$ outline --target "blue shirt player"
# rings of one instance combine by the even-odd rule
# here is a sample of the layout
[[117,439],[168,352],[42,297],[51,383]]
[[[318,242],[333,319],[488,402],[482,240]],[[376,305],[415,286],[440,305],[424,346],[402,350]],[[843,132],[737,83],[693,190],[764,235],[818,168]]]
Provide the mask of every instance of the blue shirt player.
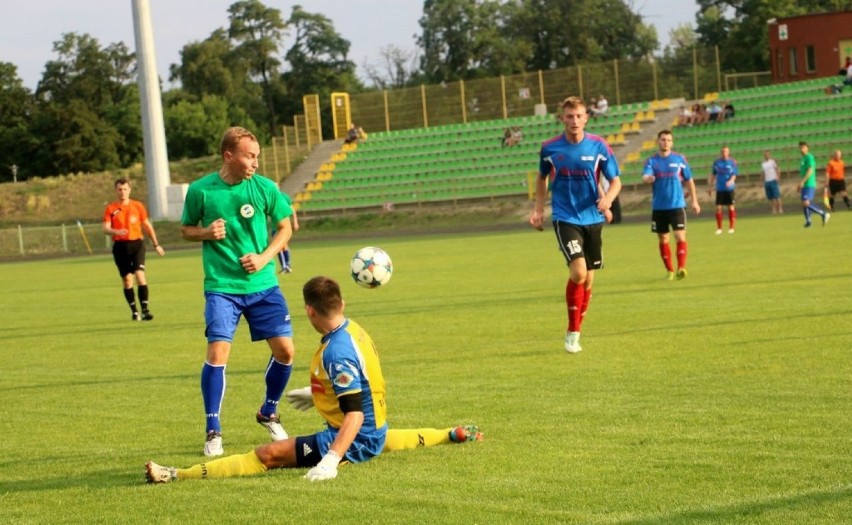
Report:
[[693,213],[699,214],[700,210],[692,172],[684,156],[673,151],[673,136],[671,130],[663,130],[658,133],[658,152],[646,160],[643,170],[643,181],[652,185],[652,212],[651,231],[657,233],[658,237],[660,255],[666,268],[668,280],[673,280],[675,275],[669,242],[669,230],[673,230],[676,241],[677,265],[677,279],[684,279],[687,274],[686,267],[687,251],[685,202],[683,184],[686,183]]
[[[568,315],[568,325],[565,340],[565,350],[570,353],[582,351],[579,342],[581,324],[589,305],[595,270],[602,268],[602,228],[612,203],[621,189],[618,164],[610,147],[601,137],[583,132],[588,119],[585,102],[580,97],[567,97],[562,104],[562,120],[565,129],[564,133],[543,143],[540,154],[540,172],[536,182],[536,199],[529,221],[535,229],[543,230],[545,200],[549,185],[551,196],[553,226],[559,247],[569,266],[569,277],[566,287],[566,299]],[[601,176],[611,183],[606,193],[600,188]]]
[[730,155],[730,150],[728,146],[721,147],[721,157],[715,160],[712,166],[710,177],[708,179],[708,193],[712,195],[713,188],[715,183],[716,195],[716,220],[717,228],[715,233],[718,235],[722,233],[722,224],[723,220],[722,211],[722,206],[727,206],[728,210],[729,224],[729,228],[728,233],[734,233],[735,222],[736,218],[734,191],[736,178],[738,174],[738,164]]

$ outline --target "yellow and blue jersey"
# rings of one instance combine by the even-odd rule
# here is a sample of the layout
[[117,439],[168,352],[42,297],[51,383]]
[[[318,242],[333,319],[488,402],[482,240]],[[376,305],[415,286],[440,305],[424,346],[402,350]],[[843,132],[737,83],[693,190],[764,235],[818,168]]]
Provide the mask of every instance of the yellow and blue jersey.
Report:
[[615,156],[607,143],[600,136],[585,133],[583,139],[577,144],[571,143],[563,133],[543,143],[541,148],[539,169],[541,177],[549,177],[552,197],[552,216],[553,220],[582,226],[603,223],[605,219],[595,203],[600,199],[598,185],[601,175],[610,181],[619,176],[620,172]]
[[347,319],[337,328],[323,337],[320,346],[311,360],[310,371],[312,399],[317,410],[331,428],[339,429],[343,422],[344,414],[340,408],[338,397],[361,392],[364,421],[355,441],[374,441],[379,437],[382,444],[387,429],[386,418],[387,409],[385,399],[386,389],[378,354],[374,342],[362,327],[353,321]]
[[662,156],[658,153],[648,158],[643,169],[643,175],[654,175],[652,206],[652,210],[665,210],[680,209],[685,207],[682,182],[692,178],[692,172],[684,156],[675,152],[670,152],[668,156]]

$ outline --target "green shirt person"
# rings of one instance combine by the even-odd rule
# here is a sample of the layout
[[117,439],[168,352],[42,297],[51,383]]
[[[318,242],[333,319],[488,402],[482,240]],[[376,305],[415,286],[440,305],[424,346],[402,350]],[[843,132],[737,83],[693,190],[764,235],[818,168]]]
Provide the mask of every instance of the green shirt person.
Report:
[[828,223],[830,216],[828,212],[823,210],[818,206],[812,203],[814,197],[816,185],[816,162],[814,156],[809,152],[809,148],[807,142],[801,141],[799,147],[802,158],[800,164],[800,181],[797,188],[800,193],[805,219],[804,227],[807,228],[812,225],[811,218],[811,214],[815,213],[821,216],[823,226]]
[[[249,326],[252,341],[266,340],[272,353],[266,369],[266,389],[261,407],[256,416],[256,422],[265,427],[273,441],[285,440],[288,436],[280,422],[277,407],[290,376],[294,352],[290,314],[284,297],[278,285],[273,258],[288,242],[292,233],[290,219],[292,208],[282,196],[275,183],[256,173],[260,148],[257,137],[242,127],[232,127],[225,131],[220,144],[222,167],[189,185],[180,227],[185,240],[202,242],[202,262],[204,271],[206,356],[201,375],[201,388],[206,417],[205,455],[211,457],[223,455],[220,415],[225,389],[225,370],[239,319],[244,316]],[[271,218],[277,233],[270,238],[268,224]]]

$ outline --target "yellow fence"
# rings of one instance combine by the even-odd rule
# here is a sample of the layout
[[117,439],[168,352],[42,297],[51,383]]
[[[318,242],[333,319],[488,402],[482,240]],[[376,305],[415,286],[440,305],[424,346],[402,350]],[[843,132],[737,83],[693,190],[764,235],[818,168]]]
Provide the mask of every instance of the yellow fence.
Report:
[[611,105],[675,98],[699,99],[707,92],[722,91],[722,80],[717,48],[708,48],[686,53],[681,61],[672,61],[664,68],[653,59],[633,61],[613,61],[580,65],[574,67],[490,78],[354,94],[350,95],[352,121],[369,132],[431,127],[452,124],[534,115],[537,104],[552,113],[567,95],[578,95],[587,100],[604,94]]

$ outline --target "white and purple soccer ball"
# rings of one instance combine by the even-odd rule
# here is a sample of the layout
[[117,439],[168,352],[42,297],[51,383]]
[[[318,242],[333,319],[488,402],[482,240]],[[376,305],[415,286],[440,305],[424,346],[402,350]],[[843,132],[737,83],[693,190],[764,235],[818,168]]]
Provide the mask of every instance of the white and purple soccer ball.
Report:
[[350,271],[354,281],[359,285],[366,288],[375,288],[387,284],[392,275],[393,269],[393,265],[390,256],[382,249],[375,247],[365,247],[357,251],[351,260],[350,265]]

